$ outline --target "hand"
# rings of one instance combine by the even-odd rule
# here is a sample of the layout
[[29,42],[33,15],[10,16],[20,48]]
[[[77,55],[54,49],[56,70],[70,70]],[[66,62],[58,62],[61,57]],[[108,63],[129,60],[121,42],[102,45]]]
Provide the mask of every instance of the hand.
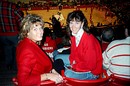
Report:
[[48,74],[47,75],[48,79],[54,81],[57,85],[57,83],[61,83],[63,80],[62,76],[60,74],[50,73]]
[[76,71],[75,69],[70,66],[66,67],[71,70]]

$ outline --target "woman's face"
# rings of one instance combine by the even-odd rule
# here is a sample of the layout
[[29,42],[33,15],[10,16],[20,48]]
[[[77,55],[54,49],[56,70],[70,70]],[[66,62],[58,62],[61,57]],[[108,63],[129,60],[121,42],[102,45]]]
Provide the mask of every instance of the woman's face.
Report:
[[33,24],[30,29],[31,30],[27,33],[27,37],[33,41],[35,42],[40,41],[42,40],[43,32],[42,24],[40,22],[36,22],[38,23]]
[[69,26],[71,31],[73,32],[71,33],[77,34],[80,29],[83,25],[84,24],[80,21],[77,21],[73,20],[72,22],[71,20]]

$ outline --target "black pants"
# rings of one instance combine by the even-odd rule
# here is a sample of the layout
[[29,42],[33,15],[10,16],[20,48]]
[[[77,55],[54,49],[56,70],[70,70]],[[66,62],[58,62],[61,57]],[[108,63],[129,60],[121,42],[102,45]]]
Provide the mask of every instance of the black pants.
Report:
[[53,64],[53,68],[60,74],[61,74],[61,70],[65,70],[63,60],[62,59],[59,59],[55,60]]

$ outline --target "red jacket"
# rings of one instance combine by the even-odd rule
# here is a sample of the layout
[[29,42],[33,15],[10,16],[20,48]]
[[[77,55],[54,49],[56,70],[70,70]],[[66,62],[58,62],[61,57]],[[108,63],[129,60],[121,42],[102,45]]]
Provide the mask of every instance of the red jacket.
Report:
[[90,34],[86,34],[86,32],[84,32],[81,39],[79,44],[78,47],[76,47],[75,38],[73,35],[71,38],[71,53],[69,59],[70,59],[70,63],[73,64],[72,67],[75,71],[87,72],[90,71],[95,75],[97,75],[101,73],[102,71],[102,53],[100,45],[97,39],[91,34],[89,35]]
[[50,37],[46,37],[46,41],[44,43],[42,47],[43,50],[48,53],[52,53],[53,51],[57,49],[57,45],[55,40],[54,40]]
[[38,45],[29,39],[27,38],[26,38],[20,42],[17,47],[16,56],[18,71],[17,75],[18,81],[19,86],[40,86],[41,79],[40,75],[41,77],[41,73],[42,74],[50,72],[51,68],[52,70],[52,65],[51,61],[47,55],[41,50],[43,49],[40,49]]

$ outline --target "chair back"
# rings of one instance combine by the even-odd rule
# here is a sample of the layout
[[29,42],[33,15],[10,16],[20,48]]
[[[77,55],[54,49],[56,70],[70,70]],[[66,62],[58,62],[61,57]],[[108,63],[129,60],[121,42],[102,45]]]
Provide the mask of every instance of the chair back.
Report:
[[[59,84],[55,84],[55,82],[50,80],[45,80],[47,81],[41,81],[40,86],[61,86]],[[14,77],[13,76],[12,81],[14,85],[14,86],[18,86],[18,82],[16,77]]]
[[[100,76],[99,79],[95,80],[79,80],[71,78],[65,77],[66,83],[65,82],[66,86],[107,86],[109,81],[109,78],[105,70]],[[64,86],[65,86],[65,85],[64,84]]]

